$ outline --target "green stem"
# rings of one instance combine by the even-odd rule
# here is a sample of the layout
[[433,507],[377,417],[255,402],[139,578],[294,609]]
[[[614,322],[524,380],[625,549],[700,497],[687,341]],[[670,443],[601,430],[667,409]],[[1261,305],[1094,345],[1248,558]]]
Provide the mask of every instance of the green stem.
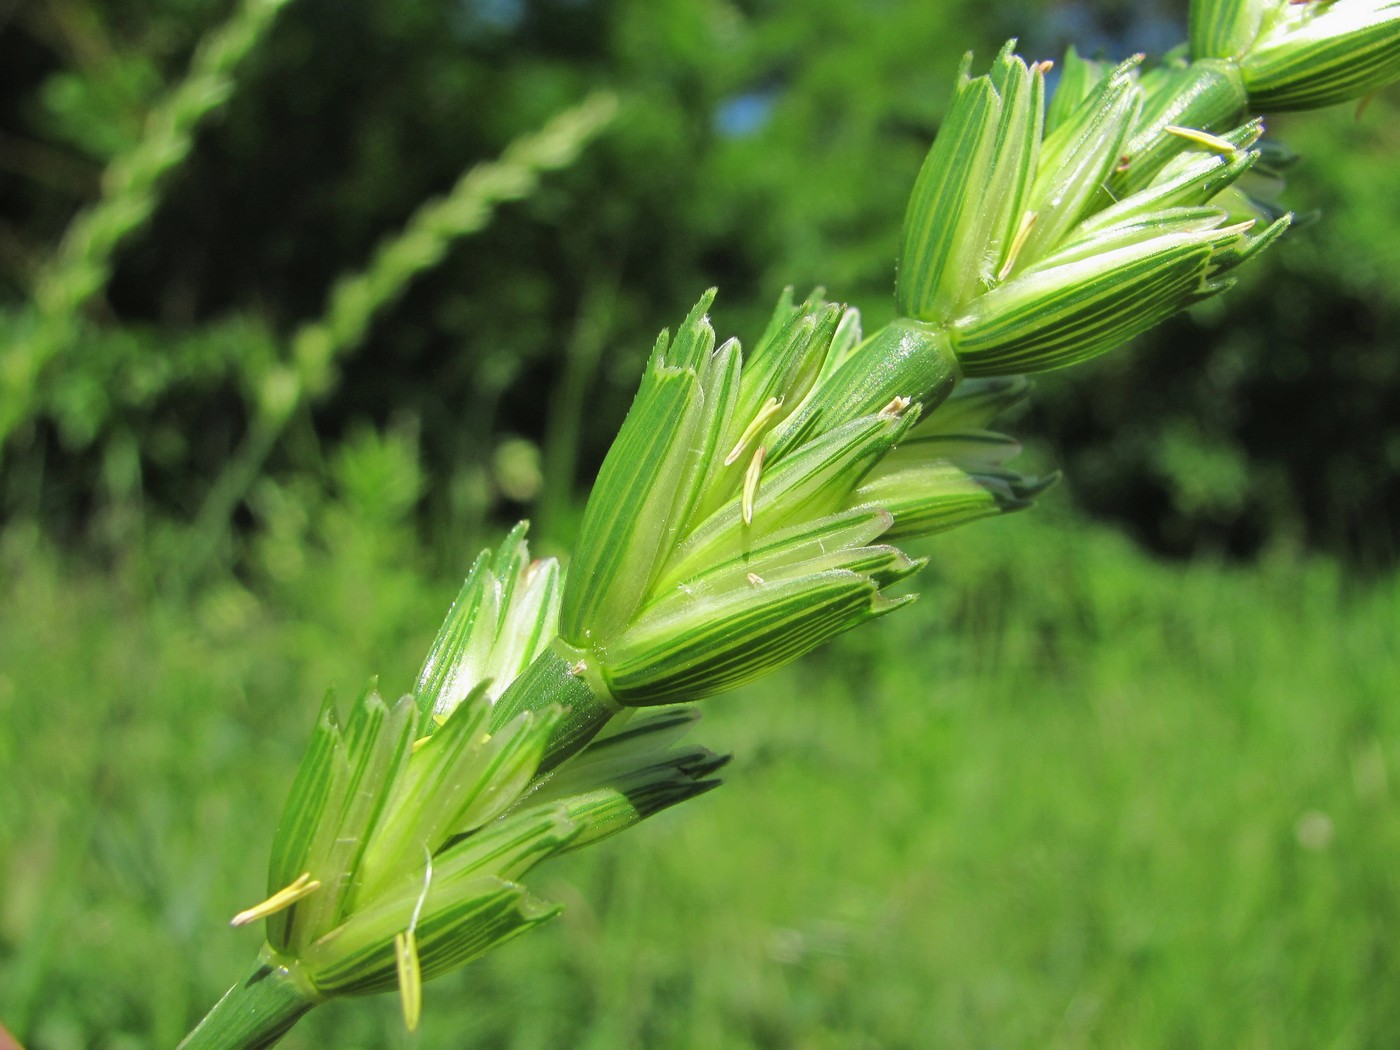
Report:
[[495,732],[522,711],[535,711],[557,704],[565,710],[564,717],[555,731],[540,765],[541,774],[548,771],[583,748],[620,709],[582,653],[557,639],[533,661],[496,702],[492,715],[491,730]]
[[250,974],[243,980],[231,987],[199,1024],[179,1045],[178,1050],[257,1050],[275,1045],[321,998],[303,977],[269,949],[265,949]]

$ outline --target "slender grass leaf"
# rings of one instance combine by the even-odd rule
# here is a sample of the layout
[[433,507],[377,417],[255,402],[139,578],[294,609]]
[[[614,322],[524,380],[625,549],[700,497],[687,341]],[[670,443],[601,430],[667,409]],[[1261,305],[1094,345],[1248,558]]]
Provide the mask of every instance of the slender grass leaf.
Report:
[[798,449],[765,476],[753,506],[752,523],[746,523],[737,497],[713,513],[678,547],[655,588],[660,593],[716,565],[738,558],[773,534],[802,522],[817,519],[839,509],[846,496],[883,453],[895,444],[913,421],[912,413],[903,418],[870,416],[845,424]]
[[1030,266],[1054,249],[1066,233],[1083,218],[1118,163],[1141,104],[1141,93],[1132,79],[1137,60],[1129,59],[1105,77],[1097,89],[1042,143],[1037,175],[1027,200],[1027,207],[1036,217],[1020,250],[1021,266]]
[[1211,239],[1223,231],[1212,234],[1169,234],[1141,244],[1025,275],[978,299],[954,328],[954,338],[964,369],[970,375],[1012,374],[1062,367],[1104,353],[1188,305],[1203,286],[1216,243]]
[[703,395],[701,410],[695,426],[692,455],[684,463],[685,476],[678,487],[677,506],[669,521],[661,549],[668,551],[682,538],[695,517],[706,513],[708,504],[721,502],[724,486],[724,454],[729,445],[728,431],[741,393],[743,358],[740,346],[736,340],[729,340],[714,353]]
[[1191,0],[1189,15],[1189,30],[1191,53],[1197,60],[1214,58],[1223,59],[1237,58],[1246,52],[1254,42],[1260,32],[1265,11],[1270,5],[1269,0]]
[[977,228],[977,196],[967,189],[985,184],[1000,120],[1001,101],[988,77],[966,78],[971,56],[965,60],[955,98],[917,178],[904,221],[896,289],[897,305],[904,316],[927,321],[945,321],[962,297],[960,290],[970,273],[976,273],[975,257],[984,248],[968,234]]
[[1233,128],[1245,115],[1248,102],[1242,77],[1237,66],[1231,63],[1204,60],[1195,63],[1161,67],[1141,77],[1139,82],[1144,99],[1142,110],[1124,147],[1121,158],[1108,178],[1107,191],[1115,201],[1150,184],[1170,159],[1186,150],[1190,144],[1180,136],[1167,133],[1166,128],[1173,126],[1215,132]]
[[639,619],[646,617],[657,603],[664,602],[675,592],[699,597],[711,589],[713,580],[733,573],[765,575],[775,573],[790,564],[805,561],[818,555],[866,545],[881,535],[891,523],[887,515],[867,509],[855,511],[844,511],[805,520],[769,535],[736,553],[732,558],[710,561],[698,572],[683,579],[672,576],[655,589],[653,600],[639,614]]
[[416,721],[416,704],[411,696],[404,696],[390,706],[372,689],[365,689],[353,709],[344,734],[347,750],[345,776],[337,779],[308,862],[308,870],[322,885],[319,891],[298,904],[292,932],[294,947],[304,947],[304,938],[333,927],[353,908],[361,860],[408,756],[410,737]]
[[1241,66],[1251,108],[1269,112],[1315,108],[1356,100],[1400,79],[1400,0],[1349,0],[1345,2],[1289,4],[1242,59]]
[[[523,887],[497,877],[482,876],[467,884],[446,886],[436,883],[429,887],[415,935],[423,980],[428,980],[457,967],[557,914],[559,909],[534,899]],[[393,937],[408,926],[416,900],[410,899],[391,910],[376,910],[356,915],[305,951],[301,957],[307,974],[322,994],[360,995],[392,990],[398,986]]]
[[[276,893],[306,871],[319,828],[325,820],[337,781],[337,765],[345,766],[345,754],[333,691],[328,691],[317,718],[316,724],[291,789],[275,834],[269,862],[268,894]],[[291,922],[295,911],[294,907],[269,916],[266,929],[268,942],[280,951],[288,946]]]
[[880,413],[898,397],[930,410],[949,395],[961,377],[958,360],[951,350],[945,329],[909,319],[896,319],[860,344],[833,375],[823,380],[799,410],[773,430],[769,446],[769,463],[777,463],[808,443],[816,435],[835,430],[858,419]]
[[747,595],[720,604],[696,629],[678,633],[670,622],[651,622],[628,632],[610,649],[604,671],[613,694],[623,704],[651,705],[691,700],[731,689],[789,663],[828,639],[876,615],[876,585],[863,575],[844,570],[833,570],[818,578],[807,577],[755,588],[761,592],[758,601]]
[[1058,66],[1058,82],[1047,106],[1044,124],[1044,135],[1051,135],[1068,122],[1084,101],[1090,96],[1106,75],[1104,63],[1082,58],[1071,44]]
[[684,476],[704,402],[694,371],[650,370],[631,409],[605,459],[586,508],[561,604],[560,635],[572,645],[584,647],[607,640],[621,630],[642,600],[669,532],[680,479]]

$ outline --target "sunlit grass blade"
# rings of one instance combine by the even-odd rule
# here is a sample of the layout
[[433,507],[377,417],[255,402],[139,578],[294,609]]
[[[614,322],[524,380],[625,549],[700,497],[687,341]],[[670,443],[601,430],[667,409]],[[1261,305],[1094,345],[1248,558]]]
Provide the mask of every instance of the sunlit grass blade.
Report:
[[[296,777],[289,792],[270,852],[268,879],[268,894],[275,893],[307,870],[310,850],[318,829],[327,818],[330,806],[336,799],[337,767],[345,764],[344,748],[333,692],[327,693]],[[275,948],[286,948],[290,914],[284,912],[268,917],[267,939]]]
[[1316,108],[1355,100],[1400,79],[1400,0],[1336,0],[1326,3],[1294,3],[1285,5],[1240,62],[1251,107],[1267,112]]
[[1104,77],[1106,70],[1104,63],[1081,57],[1074,46],[1070,45],[1058,66],[1056,87],[1047,104],[1043,133],[1050,136],[1067,123],[1083,101],[1087,99]]
[[[534,898],[524,887],[493,876],[483,876],[470,886],[455,885],[430,888],[424,914],[415,932],[420,970],[425,981],[450,970],[557,915],[559,908]],[[398,964],[393,942],[398,930],[386,933],[388,916],[374,911],[357,914],[304,952],[301,959],[322,994],[370,994],[398,988]],[[551,842],[550,853],[557,849],[557,842]]]
[[307,849],[306,870],[322,884],[322,890],[297,906],[291,933],[291,949],[302,949],[310,932],[331,928],[350,910],[356,888],[355,874],[399,774],[407,760],[410,736],[415,720],[415,706],[410,696],[389,705],[372,689],[366,689],[352,709],[343,734],[345,749],[344,775],[336,780],[326,812]]
[[756,599],[746,595],[718,604],[694,628],[679,633],[671,621],[645,623],[618,639],[611,652],[606,674],[611,691],[621,702],[645,705],[681,702],[728,690],[780,667],[876,614],[878,589],[865,575],[835,569],[823,577],[755,585]]
[[1231,59],[1239,57],[1253,44],[1259,33],[1266,11],[1273,5],[1267,0],[1191,0],[1189,12],[1190,49],[1196,59],[1214,58]]
[[905,318],[895,320],[860,343],[847,356],[843,364],[826,377],[798,411],[782,422],[772,433],[769,446],[770,460],[778,460],[820,436],[858,419],[880,413],[899,400],[931,408],[950,395],[960,377],[960,370],[944,328]]
[[1221,132],[1236,126],[1245,112],[1248,100],[1238,68],[1228,63],[1188,63],[1177,61],[1160,67],[1141,76],[1139,83],[1143,98],[1142,109],[1107,183],[1107,191],[1115,200],[1147,186],[1168,162],[1187,148],[1188,143],[1180,137],[1166,132],[1170,127],[1183,127],[1210,132]]
[[753,507],[752,524],[745,523],[738,498],[729,502],[697,527],[675,551],[660,578],[664,581],[683,581],[708,566],[731,560],[767,536],[798,523],[822,517],[834,511],[881,454],[895,443],[914,420],[871,416],[853,421],[796,450],[767,476]]
[[719,585],[715,581],[728,578],[736,572],[745,576],[751,572],[761,578],[775,573],[794,563],[805,561],[820,554],[832,553],[866,545],[882,535],[891,523],[888,515],[877,509],[846,510],[806,520],[769,534],[735,552],[730,558],[716,557],[691,575],[672,575],[658,582],[653,601],[640,611],[639,620],[678,591],[692,598],[707,596]]
[[1191,211],[1178,229],[1169,217],[1141,228],[1129,225],[1106,239],[1107,251],[1094,251],[1092,243],[1068,248],[1063,264],[1054,257],[976,300],[954,328],[954,343],[967,375],[1011,374],[1058,368],[1102,354],[1219,288],[1209,282],[1215,252],[1241,242],[1246,231],[1238,227],[1215,227],[1226,217],[1221,213],[1208,221]]
[[958,303],[971,272],[976,270],[976,252],[982,248],[967,235],[976,222],[977,199],[966,188],[985,183],[994,152],[1002,104],[991,81],[987,77],[968,78],[971,56],[965,59],[954,99],[916,181],[906,215],[897,275],[896,296],[902,315],[922,320],[943,320]]
[[1122,155],[1123,149],[1141,106],[1141,93],[1133,79],[1138,59],[1130,59],[1107,74],[1096,88],[1054,131],[1047,134],[1041,146],[1037,175],[1027,198],[1027,209],[1036,216],[1019,252],[1018,268],[1030,266],[1054,249],[1066,232],[1083,219]]
[[1201,207],[1214,202],[1215,198],[1253,168],[1258,160],[1258,153],[1251,148],[1262,132],[1262,122],[1253,121],[1223,136],[1237,148],[1232,154],[1191,149],[1168,162],[1149,185],[1093,214],[1073,230],[1071,236],[1076,239],[1085,239],[1135,216],[1144,216],[1176,208]]
[[675,511],[678,481],[684,473],[704,401],[695,372],[667,366],[665,339],[657,347],[636,400],[601,468],[580,529],[577,554],[565,586],[561,610],[560,634],[575,645],[609,637],[624,626],[644,595]]

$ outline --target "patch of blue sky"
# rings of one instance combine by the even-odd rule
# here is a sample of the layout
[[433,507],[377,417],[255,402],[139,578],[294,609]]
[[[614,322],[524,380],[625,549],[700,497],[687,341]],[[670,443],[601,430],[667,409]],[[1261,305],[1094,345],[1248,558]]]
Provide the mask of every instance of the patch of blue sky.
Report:
[[735,138],[746,137],[762,130],[771,119],[777,96],[771,91],[751,91],[726,99],[716,109],[714,116],[714,125],[720,135]]
[[499,33],[508,33],[518,28],[523,21],[526,13],[526,0],[456,0],[453,21],[458,32],[465,36],[484,31]]

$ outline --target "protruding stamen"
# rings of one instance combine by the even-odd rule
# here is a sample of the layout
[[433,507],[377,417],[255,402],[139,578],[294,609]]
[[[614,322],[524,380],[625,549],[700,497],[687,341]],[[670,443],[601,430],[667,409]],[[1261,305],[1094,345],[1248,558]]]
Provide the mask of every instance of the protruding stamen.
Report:
[[766,455],[766,446],[759,446],[756,450],[745,475],[741,500],[741,508],[744,525],[752,525],[754,500],[757,492],[764,459]]
[[897,419],[913,404],[910,398],[896,395],[878,414],[881,418]]
[[742,455],[746,447],[763,432],[782,408],[782,400],[775,396],[769,398],[745,430],[734,447],[723,462],[725,466],[733,465]]
[[1038,213],[1034,211],[1028,211],[1023,214],[1017,231],[1012,241],[1005,261],[997,275],[997,281],[1005,280],[1012,270],[1021,252],[1038,217]]
[[305,872],[290,884],[260,903],[235,915],[229,924],[236,927],[247,925],[277,913],[305,898],[320,888],[321,883],[311,877],[310,872]]
[[411,748],[411,753],[416,753],[432,739],[432,735],[426,735],[413,741]]
[[422,980],[421,967],[416,945],[416,933],[411,929],[397,934],[394,940],[396,969],[403,1016],[406,1029],[410,1032],[415,1032],[421,1018],[422,996]]
[[416,930],[432,883],[434,867],[431,850],[424,844],[425,865],[422,886],[406,930],[396,934],[394,942],[397,977],[405,1026],[409,1032],[415,1031],[421,1018],[422,994],[422,982],[421,963],[416,946]]
[[1053,70],[1055,63],[1053,60],[1042,60],[1031,65],[1030,72],[1035,73],[1047,74]]
[[1234,154],[1238,152],[1238,147],[1229,140],[1205,131],[1173,125],[1167,125],[1164,129],[1166,133],[1171,134],[1223,154]]

